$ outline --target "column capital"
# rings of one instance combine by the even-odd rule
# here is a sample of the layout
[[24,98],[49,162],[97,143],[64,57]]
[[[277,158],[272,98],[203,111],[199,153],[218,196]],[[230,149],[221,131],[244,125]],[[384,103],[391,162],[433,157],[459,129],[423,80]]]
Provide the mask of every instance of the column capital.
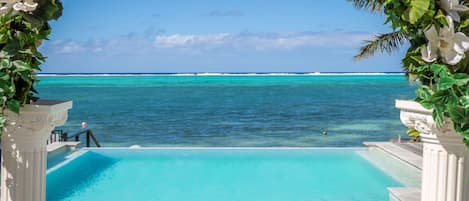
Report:
[[401,109],[400,118],[402,123],[408,127],[414,128],[419,132],[423,142],[433,144],[441,144],[449,152],[459,154],[466,154],[466,149],[463,143],[463,137],[455,131],[453,123],[450,119],[446,118],[443,126],[438,126],[434,120],[432,114],[434,110],[429,110],[420,105],[418,102],[405,100],[396,100],[396,108]]
[[[8,110],[5,112],[7,121],[4,130],[2,140],[5,144],[13,143],[18,144],[19,141],[27,147],[24,148],[28,150],[28,146],[31,146],[30,142],[34,145],[36,140],[45,140],[50,134],[54,127],[63,125],[67,119],[68,110],[72,107],[72,101],[66,101],[44,100],[40,100],[32,104],[28,104],[21,108],[19,115]],[[9,149],[13,147],[7,146],[2,149]]]

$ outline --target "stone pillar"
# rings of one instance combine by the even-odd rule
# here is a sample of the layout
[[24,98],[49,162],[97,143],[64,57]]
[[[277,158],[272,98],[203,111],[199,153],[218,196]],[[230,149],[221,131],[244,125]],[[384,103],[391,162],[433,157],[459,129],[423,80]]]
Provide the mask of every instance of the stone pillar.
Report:
[[55,126],[63,125],[67,118],[67,112],[72,106],[72,102],[41,100],[31,104],[27,105],[21,108],[19,115],[6,110],[7,121],[1,140],[2,151],[1,170],[1,178],[0,182],[1,188],[1,201],[45,201],[45,192],[46,185],[45,181],[46,173],[47,154],[46,149],[46,140]]
[[419,131],[424,144],[423,151],[422,190],[421,201],[469,201],[469,156],[463,141],[463,137],[455,132],[452,122],[448,118],[445,122],[444,126],[438,128],[432,117],[432,111],[424,108],[418,103],[413,101],[407,101],[397,100],[395,106],[401,110],[400,118],[403,124],[408,127],[412,127]]

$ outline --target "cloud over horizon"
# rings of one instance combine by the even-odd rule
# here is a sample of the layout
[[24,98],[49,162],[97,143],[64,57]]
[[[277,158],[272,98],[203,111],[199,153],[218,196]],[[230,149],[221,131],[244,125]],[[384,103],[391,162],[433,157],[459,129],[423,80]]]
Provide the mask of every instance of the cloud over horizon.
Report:
[[203,34],[157,34],[151,37],[135,34],[130,34],[106,40],[90,40],[86,41],[62,40],[56,40],[48,41],[43,48],[46,52],[54,54],[70,54],[82,52],[105,53],[109,54],[128,53],[134,51],[159,51],[157,52],[179,51],[179,53],[190,53],[214,50],[212,49],[222,48],[226,51],[287,51],[302,48],[333,48],[356,49],[360,47],[364,40],[370,39],[373,35],[372,33],[354,32],[290,32],[288,33],[241,33],[237,34],[225,33]]

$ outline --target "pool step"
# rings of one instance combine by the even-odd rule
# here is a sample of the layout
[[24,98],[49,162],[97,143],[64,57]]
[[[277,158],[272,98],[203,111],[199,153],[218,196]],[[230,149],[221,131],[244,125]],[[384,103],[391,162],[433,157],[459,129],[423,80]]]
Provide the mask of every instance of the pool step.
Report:
[[[383,142],[363,142],[368,147],[374,147],[378,148],[399,159],[417,168],[421,171],[423,162],[423,143],[405,143]],[[388,188],[389,193],[390,197],[390,201],[421,201],[421,189],[417,187],[413,188],[406,187],[408,188]]]
[[400,159],[417,168],[420,170],[422,170],[423,159],[422,154],[423,153],[418,150],[421,150],[422,144],[418,143],[402,143],[382,142],[364,142],[364,145],[368,146],[377,147]]
[[390,193],[390,201],[421,201],[421,192],[420,188],[388,188],[388,190]]

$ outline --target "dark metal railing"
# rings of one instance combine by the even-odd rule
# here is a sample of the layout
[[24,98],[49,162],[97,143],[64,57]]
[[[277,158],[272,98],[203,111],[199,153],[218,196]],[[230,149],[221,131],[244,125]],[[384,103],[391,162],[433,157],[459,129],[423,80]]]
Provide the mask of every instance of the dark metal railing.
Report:
[[92,140],[96,146],[97,147],[101,147],[100,143],[99,142],[91,130],[87,129],[88,130],[85,130],[70,136],[66,135],[65,141],[67,141],[74,138],[75,141],[78,142],[80,141],[80,136],[84,134],[86,134],[86,147],[90,147],[92,145],[90,144],[91,140]]
[[49,144],[55,142],[65,142],[73,140],[77,142],[80,142],[80,137],[83,135],[87,136],[86,137],[86,147],[91,147],[91,141],[93,141],[96,146],[97,147],[101,147],[100,143],[99,142],[93,133],[90,129],[86,129],[88,130],[85,130],[69,136],[68,133],[64,132],[61,130],[54,130],[51,134],[50,138],[48,139],[47,144]]
[[67,140],[63,140],[67,138],[66,136],[68,135],[67,133],[62,131],[63,130],[53,130],[51,134],[47,140],[47,144],[50,144],[56,142],[62,142]]

